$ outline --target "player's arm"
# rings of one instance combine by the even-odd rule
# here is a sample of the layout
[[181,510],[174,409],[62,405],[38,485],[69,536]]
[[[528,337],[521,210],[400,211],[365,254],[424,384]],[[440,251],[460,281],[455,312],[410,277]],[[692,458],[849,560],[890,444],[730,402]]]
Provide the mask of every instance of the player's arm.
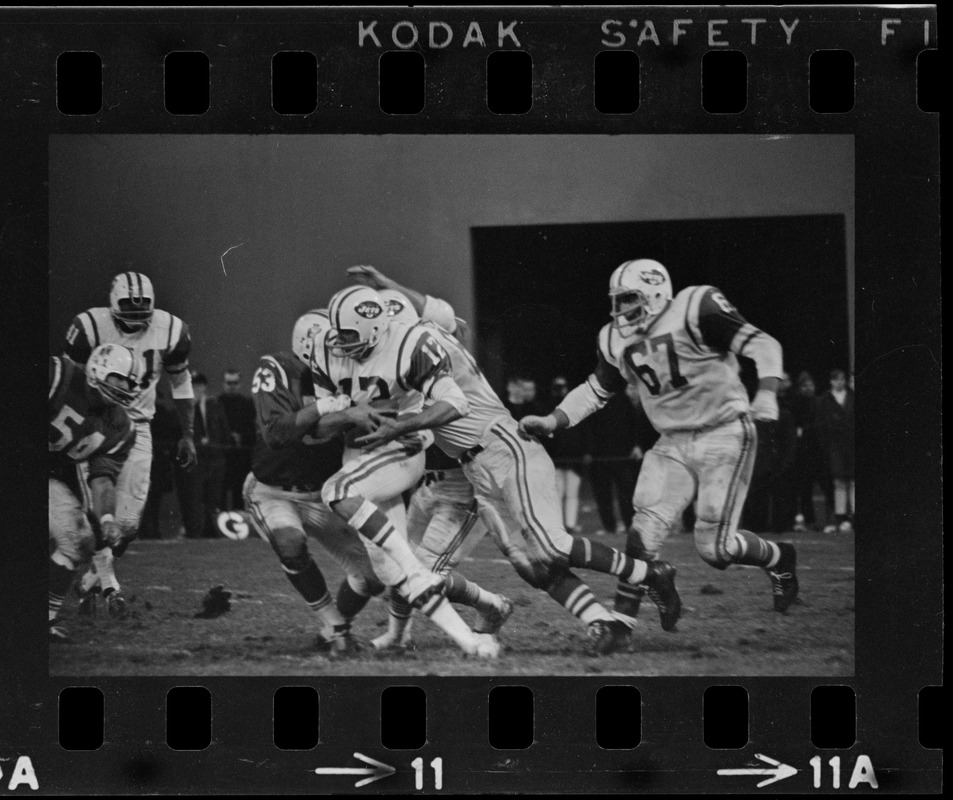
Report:
[[191,469],[197,461],[197,456],[194,441],[194,395],[188,361],[191,345],[190,333],[185,322],[173,316],[170,323],[174,328],[180,326],[179,335],[175,345],[164,358],[164,369],[169,378],[173,402],[182,432],[177,448],[177,457],[180,464],[186,469]]
[[74,318],[66,334],[64,350],[64,354],[73,361],[79,364],[85,364],[94,349],[95,331],[90,328],[92,318],[87,311]]
[[396,420],[385,419],[376,431],[356,440],[360,444],[370,447],[375,447],[405,435],[447,424],[465,416],[471,411],[464,392],[453,379],[449,355],[433,334],[425,331],[417,339],[406,369],[401,371],[397,382],[406,390],[414,389],[423,395],[425,408],[421,412]]
[[586,381],[571,390],[553,412],[545,416],[528,415],[519,422],[520,429],[529,435],[548,436],[561,429],[577,425],[592,414],[604,407],[613,394],[625,390],[626,381],[617,368],[606,359],[601,341],[597,354],[597,365]]
[[421,293],[403,285],[388,277],[372,266],[356,266],[348,269],[348,274],[360,282],[377,290],[388,289],[399,291],[408,298],[415,310],[422,320],[433,322],[443,329],[452,334],[456,332],[457,322],[453,307],[445,300]]
[[750,359],[756,364],[759,381],[758,391],[752,403],[752,411],[755,419],[763,421],[776,421],[778,417],[777,393],[783,368],[783,353],[780,343],[768,334],[747,322],[719,290],[712,287],[705,292],[699,303],[697,318],[697,331],[706,345],[722,352],[731,352]]

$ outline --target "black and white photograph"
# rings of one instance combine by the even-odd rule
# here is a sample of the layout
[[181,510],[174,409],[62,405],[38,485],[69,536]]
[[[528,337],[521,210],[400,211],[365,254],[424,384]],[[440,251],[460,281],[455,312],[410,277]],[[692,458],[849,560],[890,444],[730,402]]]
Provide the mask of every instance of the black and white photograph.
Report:
[[[116,463],[115,500],[97,548],[62,567],[63,584],[50,589],[50,672],[73,675],[424,675],[852,675],[854,667],[853,139],[849,136],[67,136],[53,137],[50,152],[50,328],[52,425],[65,430],[63,454],[81,462],[88,503],[97,455]],[[69,380],[81,386],[123,378],[123,406],[137,435],[127,454],[108,434],[96,451],[70,422]],[[65,562],[77,532],[65,530],[50,563]],[[95,519],[79,533],[95,541]],[[70,509],[85,496],[63,493]]]

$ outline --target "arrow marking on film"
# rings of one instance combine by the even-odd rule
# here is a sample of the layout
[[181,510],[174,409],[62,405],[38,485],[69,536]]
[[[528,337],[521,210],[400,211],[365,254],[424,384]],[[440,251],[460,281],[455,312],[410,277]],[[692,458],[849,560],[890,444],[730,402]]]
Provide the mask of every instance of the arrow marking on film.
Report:
[[313,771],[319,775],[361,775],[368,776],[354,783],[356,789],[396,773],[396,768],[355,751],[354,757],[372,766],[368,768],[337,768],[331,767],[317,768]]
[[766,775],[771,777],[758,783],[757,789],[785,779],[792,776],[798,772],[796,768],[773,759],[762,754],[756,754],[755,758],[770,764],[772,768],[759,768],[719,769],[716,773],[721,776],[744,775]]

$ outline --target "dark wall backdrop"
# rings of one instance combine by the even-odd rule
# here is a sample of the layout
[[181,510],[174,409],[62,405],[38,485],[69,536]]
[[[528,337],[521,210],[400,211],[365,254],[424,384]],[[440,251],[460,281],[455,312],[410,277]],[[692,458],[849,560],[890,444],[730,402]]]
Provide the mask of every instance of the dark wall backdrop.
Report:
[[[184,318],[193,330],[193,363],[214,378],[227,365],[249,370],[263,351],[287,347],[293,319],[346,285],[345,267],[369,262],[424,290],[444,297],[477,326],[471,234],[473,228],[839,214],[844,219],[846,293],[839,298],[852,350],[854,183],[853,138],[847,136],[297,136],[60,135],[50,139],[50,347],[57,352],[72,315],[89,306],[105,304],[112,275],[133,268],[151,275],[160,305]],[[579,263],[579,271],[602,284],[605,265]],[[757,309],[742,309],[755,320]]]
[[823,390],[829,369],[849,366],[849,327],[844,301],[846,291],[844,216],[821,216],[750,217],[730,219],[475,228],[473,234],[478,316],[481,321],[481,362],[493,382],[501,386],[508,372],[522,372],[545,382],[560,373],[575,381],[582,380],[594,364],[596,334],[609,319],[608,279],[614,269],[628,259],[655,258],[668,267],[676,293],[687,286],[711,284],[720,288],[746,319],[782,342],[785,366],[794,378],[801,369],[810,370]]

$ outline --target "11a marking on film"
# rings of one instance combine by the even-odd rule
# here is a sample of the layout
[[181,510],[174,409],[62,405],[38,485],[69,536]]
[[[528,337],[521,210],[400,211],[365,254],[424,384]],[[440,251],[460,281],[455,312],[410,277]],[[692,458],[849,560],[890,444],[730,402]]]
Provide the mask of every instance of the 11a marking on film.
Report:
[[[761,788],[795,775],[800,770],[762,754],[756,754],[755,758],[766,763],[769,767],[757,766],[742,768],[717,770],[718,776],[732,776],[755,775],[768,777],[757,784],[757,788]],[[880,788],[871,759],[867,755],[861,754],[856,757],[848,784],[848,789],[854,789],[863,783],[874,789]],[[820,756],[814,756],[809,761],[813,774],[813,788],[818,789],[823,787],[823,762]],[[831,768],[831,789],[841,789],[841,756],[833,756],[828,762]]]
[[367,776],[353,784],[356,789],[392,775],[396,772],[396,768],[360,753],[356,751],[352,756],[372,766],[359,768],[347,767],[321,767],[314,770],[316,775],[358,775]]

